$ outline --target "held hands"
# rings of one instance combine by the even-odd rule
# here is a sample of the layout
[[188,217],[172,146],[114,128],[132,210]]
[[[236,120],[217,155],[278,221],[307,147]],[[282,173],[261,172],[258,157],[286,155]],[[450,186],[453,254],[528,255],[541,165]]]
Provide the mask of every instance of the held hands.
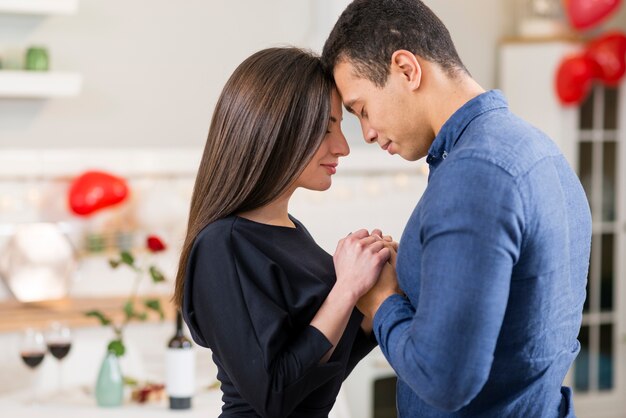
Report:
[[345,238],[339,241],[335,255],[333,256],[337,279],[335,284],[312,320],[310,324],[324,334],[332,346],[319,362],[324,363],[330,358],[343,333],[360,297],[368,291],[375,283],[383,266],[389,258],[393,249],[387,248],[391,245],[381,237],[381,233],[370,235],[367,230],[363,229],[350,234]]
[[357,307],[366,318],[372,320],[382,303],[390,296],[394,294],[403,294],[398,285],[395,267],[396,264],[397,246],[396,242],[395,249],[390,248],[390,259],[383,266],[378,280],[372,288],[365,294],[361,297],[357,303]]
[[[390,235],[383,235],[381,229],[375,229],[372,231],[372,235],[376,235],[382,238],[384,245],[395,253],[397,253],[398,249],[398,242],[394,241]],[[392,266],[395,268],[396,264],[395,260],[396,258],[394,254],[387,262],[392,262]]]
[[384,265],[391,256],[391,249],[387,246],[388,242],[383,240],[380,233],[370,235],[367,230],[361,229],[340,240],[333,258],[337,277],[337,286],[341,286],[344,291],[353,298],[354,303],[370,289],[376,282]]

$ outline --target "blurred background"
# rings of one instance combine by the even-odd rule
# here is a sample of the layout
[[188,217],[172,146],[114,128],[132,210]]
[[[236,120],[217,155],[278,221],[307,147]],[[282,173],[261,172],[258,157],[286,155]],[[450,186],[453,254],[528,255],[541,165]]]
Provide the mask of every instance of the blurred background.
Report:
[[[0,353],[0,409],[24,417],[133,415],[169,416],[164,389],[167,345],[175,331],[175,315],[169,303],[180,244],[184,236],[189,200],[214,105],[225,81],[244,57],[269,46],[296,45],[320,52],[325,39],[348,0],[183,1],[159,0],[0,0]],[[626,8],[617,6],[599,25],[583,30],[572,28],[561,0],[431,0],[426,2],[448,26],[465,66],[485,89],[503,89],[513,110],[552,136],[580,175],[593,211],[594,233],[587,301],[580,336],[582,350],[565,383],[573,388],[579,417],[626,417],[626,149],[626,92],[623,81],[609,85],[598,82],[566,105],[555,90],[555,76],[564,57],[582,52],[586,42],[613,30],[626,31]],[[330,191],[323,193],[298,191],[289,210],[306,225],[323,248],[332,254],[338,239],[355,229],[379,227],[399,240],[406,221],[425,188],[428,171],[425,162],[408,163],[364,144],[356,118],[344,112],[343,128],[353,152],[341,164]],[[394,416],[394,373],[377,350],[358,366],[343,388],[333,414],[345,418],[381,418]],[[95,398],[109,342],[118,336],[103,318],[122,324],[126,353],[119,358],[121,371],[127,378],[122,405],[118,409],[99,408]],[[209,350],[194,347],[196,388],[191,415],[217,416],[220,404]],[[78,199],[95,184],[117,203],[105,208],[72,206],[72,196]],[[36,353],[43,337],[45,356],[38,362],[23,355]],[[147,242],[156,236],[166,247],[155,251]],[[71,347],[65,353],[49,348],[60,342]]]

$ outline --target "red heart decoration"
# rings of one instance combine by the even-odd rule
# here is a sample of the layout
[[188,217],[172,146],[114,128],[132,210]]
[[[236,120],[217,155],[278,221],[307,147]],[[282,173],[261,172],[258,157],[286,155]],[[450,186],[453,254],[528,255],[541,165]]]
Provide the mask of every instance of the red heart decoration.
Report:
[[614,31],[603,35],[593,40],[587,45],[585,56],[594,61],[597,66],[597,77],[604,83],[609,86],[617,86],[626,72],[626,35],[618,31]]
[[89,215],[99,210],[119,203],[126,199],[129,190],[127,185],[125,179],[115,176],[105,172],[95,171],[88,171],[74,179],[70,187],[68,197],[70,209],[76,214],[83,216]]
[[617,10],[621,3],[621,0],[564,0],[565,10],[571,24],[575,28],[579,30],[588,29],[598,24],[616,10]]
[[555,81],[555,86],[557,94],[562,104],[566,105],[579,104],[588,94],[592,86],[593,79],[597,72],[596,64],[590,59],[583,54],[568,56],[562,60],[557,71]]

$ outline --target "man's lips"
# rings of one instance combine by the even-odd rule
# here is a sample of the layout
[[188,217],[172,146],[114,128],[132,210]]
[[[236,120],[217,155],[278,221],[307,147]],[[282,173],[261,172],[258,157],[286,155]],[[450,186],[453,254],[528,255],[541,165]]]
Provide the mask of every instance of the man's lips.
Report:
[[381,146],[381,149],[388,152],[391,155],[395,154],[395,153],[392,147],[393,143],[392,141],[388,141],[388,142]]

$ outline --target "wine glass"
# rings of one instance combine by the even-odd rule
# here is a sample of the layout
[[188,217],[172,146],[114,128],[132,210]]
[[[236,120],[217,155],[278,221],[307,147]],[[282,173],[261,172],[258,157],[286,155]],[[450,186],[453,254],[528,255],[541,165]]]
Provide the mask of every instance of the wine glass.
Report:
[[58,392],[61,393],[63,388],[63,381],[61,360],[66,357],[70,350],[71,346],[71,332],[69,327],[62,323],[58,322],[54,322],[50,324],[46,333],[46,342],[48,350],[58,361]]
[[[43,334],[41,332],[31,328],[27,328],[23,333],[20,343],[20,355],[25,364],[34,372],[35,370],[42,362],[46,353],[47,349]],[[31,384],[32,390],[31,399],[30,403],[37,403],[38,399],[37,392],[37,383],[36,381]]]

